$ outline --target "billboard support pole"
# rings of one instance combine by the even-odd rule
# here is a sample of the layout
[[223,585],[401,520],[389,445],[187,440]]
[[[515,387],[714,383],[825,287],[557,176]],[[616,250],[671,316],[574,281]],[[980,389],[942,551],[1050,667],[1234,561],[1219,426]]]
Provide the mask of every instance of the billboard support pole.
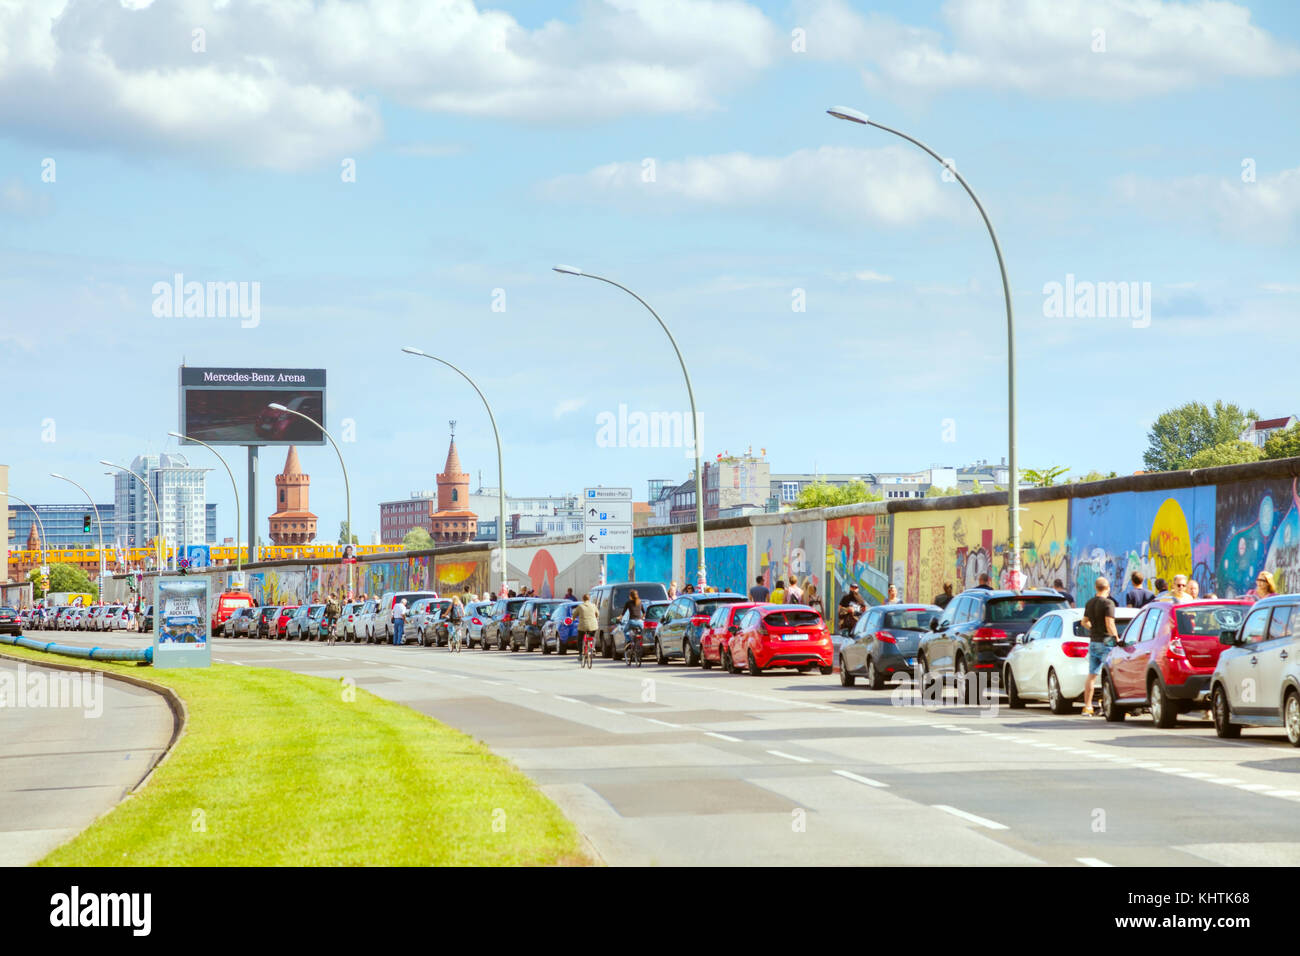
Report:
[[[247,485],[248,489],[248,563],[254,563],[257,559],[255,530],[257,526],[257,500],[256,496],[257,478],[258,445],[247,445],[248,461]],[[236,549],[239,550],[239,542],[236,540]]]

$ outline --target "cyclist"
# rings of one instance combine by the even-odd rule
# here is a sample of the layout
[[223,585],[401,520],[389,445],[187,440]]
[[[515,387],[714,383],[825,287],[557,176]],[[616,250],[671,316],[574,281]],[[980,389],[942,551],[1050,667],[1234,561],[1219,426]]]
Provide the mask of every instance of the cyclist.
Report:
[[448,637],[448,647],[456,650],[461,642],[461,628],[464,617],[464,610],[459,596],[454,595],[448,613],[449,620]]
[[630,655],[629,660],[635,659],[639,661],[641,654],[641,635],[645,618],[644,609],[637,591],[633,589],[623,607],[622,612],[622,623],[624,628],[625,644],[625,655]]
[[340,604],[337,596],[332,594],[328,599],[326,605],[323,624],[329,636],[329,644],[333,645],[335,641],[335,631],[337,623],[341,610]]
[[596,605],[591,602],[590,595],[584,593],[581,603],[577,606],[578,626],[578,631],[582,653],[580,655],[580,662],[586,658],[589,644],[593,646],[594,654],[594,644],[598,623],[598,611]]

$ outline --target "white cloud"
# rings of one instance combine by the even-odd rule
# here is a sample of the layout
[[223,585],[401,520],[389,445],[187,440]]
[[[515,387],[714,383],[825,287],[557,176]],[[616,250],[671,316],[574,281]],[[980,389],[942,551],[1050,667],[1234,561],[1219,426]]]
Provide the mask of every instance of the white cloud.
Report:
[[773,158],[739,152],[656,163],[653,181],[644,181],[642,161],[613,162],[581,174],[558,177],[543,184],[540,191],[546,198],[640,205],[660,211],[679,206],[768,211],[782,215],[891,225],[910,224],[934,217],[954,215],[954,196],[940,180],[940,168],[917,151],[893,146],[868,149],[823,146]]
[[[472,0],[178,0],[165,4],[102,4],[60,0],[25,0],[0,14],[0,122],[11,132],[43,141],[150,151],[195,151],[216,159],[254,166],[297,168],[349,156],[383,135],[378,97],[432,112],[515,118],[533,122],[583,123],[630,114],[699,111],[716,108],[715,97],[770,64],[780,48],[779,36],[763,13],[741,0],[590,0],[572,24],[554,20],[528,30],[506,12],[479,8]],[[203,29],[202,51],[196,51],[195,29]]]
[[563,399],[556,403],[553,409],[553,418],[558,419],[579,410],[586,404],[587,400],[579,398]]
[[807,31],[808,56],[860,63],[869,86],[881,90],[931,92],[967,87],[1017,90],[1032,94],[1126,99],[1212,84],[1224,77],[1272,77],[1300,70],[1300,51],[1252,23],[1249,8],[1220,0],[1180,3],[1157,0],[949,0],[941,10],[946,33],[910,27],[883,15],[859,15],[842,0],[807,0],[797,7],[797,18]]
[[51,203],[48,195],[43,192],[33,191],[16,178],[11,178],[0,185],[0,213],[21,217],[27,217],[41,215],[49,211]]
[[1267,241],[1283,241],[1294,235],[1300,225],[1300,167],[1269,175],[1259,175],[1256,182],[1242,182],[1240,178],[1216,177],[1204,175],[1158,180],[1129,175],[1117,180],[1116,187],[1119,197],[1155,217],[1173,224],[1190,222],[1210,225],[1224,233],[1239,238]]
[[1260,286],[1263,291],[1275,294],[1291,294],[1300,293],[1300,284],[1286,283],[1266,283]]
[[861,281],[885,283],[892,282],[892,277],[878,273],[872,270],[861,270],[853,273],[853,278]]

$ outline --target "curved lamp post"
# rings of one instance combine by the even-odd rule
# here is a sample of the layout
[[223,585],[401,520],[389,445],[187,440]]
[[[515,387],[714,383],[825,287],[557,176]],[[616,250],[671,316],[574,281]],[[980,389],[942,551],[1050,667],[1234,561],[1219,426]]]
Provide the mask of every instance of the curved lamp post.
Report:
[[604,282],[620,289],[629,294],[644,306],[656,320],[670,340],[679,361],[685,379],[691,410],[695,459],[697,547],[697,577],[696,590],[702,592],[706,586],[706,573],[704,523],[704,500],[700,446],[700,435],[697,410],[691,381],[684,359],[673,335],[661,318],[645,300],[628,288],[613,280],[566,265],[553,266],[553,271],[563,274],[589,278]]
[[483,402],[489,416],[496,442],[498,458],[498,480],[499,502],[498,531],[498,545],[501,563],[501,585],[504,592],[508,573],[505,526],[505,502],[502,446],[495,418],[488,402],[475,382],[459,368],[443,359],[412,347],[403,347],[402,351],[408,354],[427,358],[440,363],[456,372],[472,386]]
[[118,465],[102,458],[98,463],[117,469],[130,475],[142,483],[155,509],[158,524],[157,547],[157,568],[159,575],[164,571],[164,561],[162,532],[163,522],[158,502],[149,485],[147,480],[124,466]]
[[56,473],[50,473],[51,477],[70,482],[85,494],[94,509],[97,522],[99,538],[99,579],[96,586],[100,588],[101,599],[103,592],[103,578],[105,569],[103,536],[102,519],[95,504],[93,499],[85,488],[78,483],[67,477]]
[[[189,437],[177,432],[168,432],[169,436],[185,442],[190,442],[201,445],[211,451],[220,460],[231,479],[235,498],[235,534],[237,573],[242,572],[242,548],[239,542],[239,526],[240,502],[238,488],[231,469],[224,457],[212,446],[200,440]],[[253,545],[250,533],[250,540],[249,544],[250,564],[253,560],[252,551]]]
[[923,150],[948,170],[963,187],[974,203],[982,218],[992,241],[1000,272],[1005,302],[1007,326],[1008,382],[1008,440],[1009,486],[1008,520],[1009,525],[1007,585],[1015,590],[1023,586],[1020,564],[1019,490],[1017,463],[1015,376],[1015,344],[1013,308],[1007,272],[1001,248],[993,226],[981,202],[963,176],[934,150],[912,136],[869,119],[868,115],[847,107],[834,107],[826,111],[833,117],[862,125],[874,127],[904,139]]
[[[345,485],[347,536],[350,540],[353,533],[351,523],[350,500],[350,487],[346,468],[341,451],[333,438],[323,425],[303,413],[290,409],[280,403],[271,403],[267,406],[278,411],[289,413],[316,425],[334,448],[338,457],[343,474]],[[353,589],[353,564],[348,563],[348,591],[350,596]],[[253,539],[253,529],[250,529],[250,546]],[[250,489],[250,494],[255,494],[255,490]]]
[[28,507],[32,512],[34,518],[40,530],[41,546],[40,550],[41,562],[43,568],[46,564],[47,542],[42,521],[39,514],[31,504],[15,494],[10,489],[5,492],[8,497],[13,499]]

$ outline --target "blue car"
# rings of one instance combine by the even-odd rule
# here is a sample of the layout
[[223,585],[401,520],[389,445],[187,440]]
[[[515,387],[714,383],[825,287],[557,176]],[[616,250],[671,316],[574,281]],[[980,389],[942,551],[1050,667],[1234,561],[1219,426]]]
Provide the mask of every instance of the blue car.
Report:
[[577,608],[580,602],[565,602],[554,609],[542,629],[542,648],[544,655],[554,651],[563,655],[569,648],[578,649],[578,631]]

